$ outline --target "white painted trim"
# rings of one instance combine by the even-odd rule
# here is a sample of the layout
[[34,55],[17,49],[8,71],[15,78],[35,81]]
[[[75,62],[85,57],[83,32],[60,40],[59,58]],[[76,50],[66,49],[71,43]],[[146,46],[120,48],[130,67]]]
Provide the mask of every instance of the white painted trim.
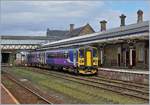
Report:
[[130,49],[130,66],[134,65],[133,64],[132,59],[132,53],[133,49]]
[[125,61],[125,67],[127,67],[126,58],[126,52],[128,51],[125,51],[125,57],[124,55],[125,59],[124,58]]
[[100,53],[101,57],[101,64],[103,64],[103,51],[101,49]]

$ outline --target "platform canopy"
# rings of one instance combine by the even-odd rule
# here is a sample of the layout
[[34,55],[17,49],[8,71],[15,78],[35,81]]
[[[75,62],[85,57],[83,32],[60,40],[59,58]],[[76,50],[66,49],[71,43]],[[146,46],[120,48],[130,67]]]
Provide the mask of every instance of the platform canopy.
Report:
[[1,39],[0,43],[1,47],[0,45],[1,50],[15,50],[13,49],[17,50],[17,49],[21,50],[34,49],[38,48],[38,47],[40,44],[48,42],[48,40],[46,36],[45,37],[37,36],[14,36],[2,35],[0,41]]
[[93,33],[94,34],[89,34],[81,36],[65,39],[53,42],[45,43],[47,44],[42,44],[42,47],[39,49],[45,49],[56,48],[65,47],[74,46],[78,46],[92,44],[111,44],[118,43],[126,41],[135,40],[149,40],[149,21],[145,21],[143,22],[137,23],[124,26],[122,26],[117,28],[109,29],[105,31]]

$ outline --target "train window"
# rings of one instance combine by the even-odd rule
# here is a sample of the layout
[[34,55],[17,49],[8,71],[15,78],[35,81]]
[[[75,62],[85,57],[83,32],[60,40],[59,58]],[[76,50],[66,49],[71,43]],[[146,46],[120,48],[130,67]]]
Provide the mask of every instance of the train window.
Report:
[[46,56],[49,58],[54,58],[56,56],[52,53],[50,53]]
[[61,55],[57,52],[56,52],[55,56],[54,54],[55,58],[60,58]]
[[68,53],[64,53],[64,58],[68,58]]
[[79,49],[79,55],[82,59],[84,56],[84,49]]
[[64,57],[63,53],[57,52],[55,56],[55,58],[63,58]]
[[68,53],[60,53],[56,52],[58,53],[51,53],[46,56],[49,58],[68,58]]
[[97,57],[98,56],[97,53],[97,49],[93,49],[93,57]]

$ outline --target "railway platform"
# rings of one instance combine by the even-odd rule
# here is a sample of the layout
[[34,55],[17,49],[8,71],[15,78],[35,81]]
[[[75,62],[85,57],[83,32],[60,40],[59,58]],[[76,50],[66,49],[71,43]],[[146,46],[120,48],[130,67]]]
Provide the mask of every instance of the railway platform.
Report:
[[111,68],[99,68],[98,75],[106,78],[118,80],[127,81],[138,83],[147,84],[149,84],[149,70],[146,70],[148,71],[133,69],[135,70],[127,69]]
[[0,85],[1,89],[1,102],[0,103],[3,104],[19,104],[19,102],[17,100],[9,91],[3,84]]

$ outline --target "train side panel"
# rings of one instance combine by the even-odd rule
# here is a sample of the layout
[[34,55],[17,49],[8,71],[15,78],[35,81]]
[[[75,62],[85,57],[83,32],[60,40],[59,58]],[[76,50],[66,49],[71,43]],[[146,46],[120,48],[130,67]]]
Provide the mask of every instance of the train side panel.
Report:
[[51,51],[47,51],[46,54],[46,62],[48,65],[52,65],[66,67],[74,67],[73,59],[72,50],[65,50],[67,51],[63,50],[58,51],[60,50],[52,52]]

